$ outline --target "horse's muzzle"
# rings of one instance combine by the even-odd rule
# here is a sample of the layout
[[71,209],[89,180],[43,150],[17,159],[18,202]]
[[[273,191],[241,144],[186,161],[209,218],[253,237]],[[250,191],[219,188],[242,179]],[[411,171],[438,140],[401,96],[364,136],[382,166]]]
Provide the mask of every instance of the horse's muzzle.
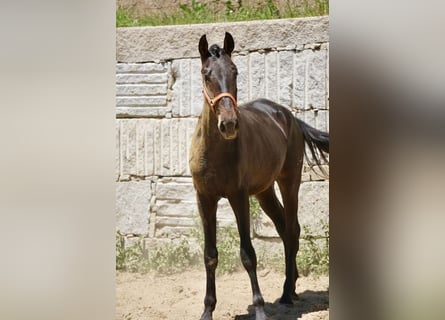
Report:
[[218,128],[220,132],[224,139],[229,140],[235,139],[237,136],[239,125],[239,121],[236,108],[232,100],[227,97],[223,97],[219,102],[218,107]]
[[221,118],[218,122],[218,128],[223,138],[229,140],[234,139],[237,137],[238,129],[238,120],[239,119],[235,118],[233,119],[225,120],[221,120]]

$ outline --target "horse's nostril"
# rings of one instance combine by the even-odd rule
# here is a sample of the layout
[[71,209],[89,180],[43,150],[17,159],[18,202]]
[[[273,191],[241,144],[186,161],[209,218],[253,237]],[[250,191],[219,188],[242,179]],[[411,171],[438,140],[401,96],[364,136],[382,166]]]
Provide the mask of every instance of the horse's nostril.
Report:
[[221,133],[226,134],[234,134],[238,129],[238,121],[236,120],[224,120],[226,121],[221,121],[218,126]]

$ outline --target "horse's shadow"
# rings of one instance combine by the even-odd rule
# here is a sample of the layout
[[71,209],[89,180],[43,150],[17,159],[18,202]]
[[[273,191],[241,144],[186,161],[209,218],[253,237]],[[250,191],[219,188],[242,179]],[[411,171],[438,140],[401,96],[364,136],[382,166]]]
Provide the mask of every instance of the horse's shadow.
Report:
[[[318,311],[327,310],[329,306],[329,295],[328,291],[315,291],[307,290],[299,294],[299,299],[292,305],[284,305],[280,304],[278,299],[273,303],[265,303],[265,311],[268,320],[292,320],[300,318],[304,314]],[[248,306],[248,314],[236,315],[234,319],[237,320],[255,320],[255,309],[253,305]]]

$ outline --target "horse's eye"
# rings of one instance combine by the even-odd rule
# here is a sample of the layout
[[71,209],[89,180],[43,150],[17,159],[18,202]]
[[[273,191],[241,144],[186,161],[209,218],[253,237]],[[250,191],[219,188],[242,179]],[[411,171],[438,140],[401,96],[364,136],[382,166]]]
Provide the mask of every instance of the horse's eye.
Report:
[[201,74],[204,75],[208,75],[208,77],[211,73],[213,71],[208,68],[204,68],[201,70]]
[[232,71],[234,72],[235,76],[238,76],[238,68],[237,70],[236,66],[232,66]]

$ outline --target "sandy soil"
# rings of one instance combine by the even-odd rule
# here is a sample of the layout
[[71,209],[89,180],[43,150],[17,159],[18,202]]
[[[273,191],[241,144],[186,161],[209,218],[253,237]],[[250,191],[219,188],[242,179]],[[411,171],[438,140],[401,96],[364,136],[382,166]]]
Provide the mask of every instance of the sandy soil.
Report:
[[[198,320],[203,310],[203,304],[205,285],[205,272],[201,270],[195,270],[167,276],[150,273],[144,275],[133,273],[116,273],[116,320],[164,320]],[[269,320],[286,320],[303,319],[307,320],[324,319],[329,319],[329,313],[328,309],[329,301],[328,293],[329,283],[328,277],[302,277],[297,282],[297,292],[300,298],[293,306],[286,306],[278,304],[278,299],[281,295],[284,276],[276,271],[263,270],[258,273],[260,286],[266,303],[265,310]],[[216,281],[218,302],[213,316],[214,320],[254,320],[250,283],[246,272],[241,271],[228,275],[218,275]]]

